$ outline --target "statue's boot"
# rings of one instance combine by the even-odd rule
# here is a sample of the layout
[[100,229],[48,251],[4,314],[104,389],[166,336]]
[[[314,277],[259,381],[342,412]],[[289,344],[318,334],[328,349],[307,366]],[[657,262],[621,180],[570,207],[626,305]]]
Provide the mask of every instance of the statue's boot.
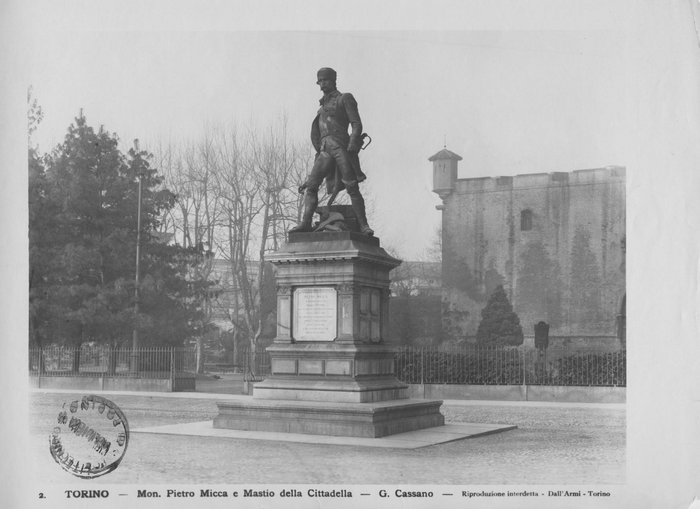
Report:
[[363,198],[359,191],[359,186],[355,184],[346,187],[349,197],[350,195],[351,202],[361,233],[369,236],[373,236],[374,232],[368,224],[365,208],[365,203]]
[[293,228],[289,230],[290,233],[301,232],[309,232],[313,230],[312,225],[312,219],[318,205],[318,191],[307,189],[305,194],[304,209],[301,222]]

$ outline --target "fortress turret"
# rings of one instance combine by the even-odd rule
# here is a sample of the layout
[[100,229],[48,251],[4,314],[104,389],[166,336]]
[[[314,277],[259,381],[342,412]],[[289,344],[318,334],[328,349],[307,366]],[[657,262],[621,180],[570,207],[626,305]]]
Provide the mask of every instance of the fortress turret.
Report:
[[[444,148],[427,160],[433,162],[433,192],[439,195],[443,201],[453,193],[456,181],[458,177],[458,161],[462,160],[462,157]],[[441,209],[442,205],[436,208]]]

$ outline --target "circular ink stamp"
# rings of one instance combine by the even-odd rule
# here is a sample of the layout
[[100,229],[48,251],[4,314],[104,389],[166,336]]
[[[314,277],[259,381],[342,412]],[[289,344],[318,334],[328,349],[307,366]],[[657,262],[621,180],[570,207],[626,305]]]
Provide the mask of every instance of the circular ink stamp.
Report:
[[129,442],[129,428],[127,419],[121,410],[112,402],[100,396],[88,395],[69,404],[65,403],[57,416],[56,424],[49,437],[49,449],[54,460],[66,471],[80,478],[93,479],[111,472],[116,469],[124,456]]

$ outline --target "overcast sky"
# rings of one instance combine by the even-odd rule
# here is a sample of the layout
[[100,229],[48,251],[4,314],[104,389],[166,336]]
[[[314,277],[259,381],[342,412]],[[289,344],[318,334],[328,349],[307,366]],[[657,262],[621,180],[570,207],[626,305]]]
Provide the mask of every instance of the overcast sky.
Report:
[[43,151],[59,143],[81,107],[90,124],[117,133],[127,148],[136,137],[148,148],[160,138],[196,139],[206,124],[253,123],[265,128],[287,114],[293,138],[307,140],[321,93],[315,83],[318,68],[328,66],[338,71],[338,89],[356,95],[365,130],[374,142],[361,156],[368,180],[363,186],[374,197],[375,209],[370,221],[382,240],[398,248],[405,259],[418,258],[440,221],[439,199],[431,190],[431,163],[426,160],[444,146],[462,156],[460,178],[560,171],[624,164],[624,37],[615,31],[227,31],[46,31],[32,53],[29,81],[46,117],[33,138]]

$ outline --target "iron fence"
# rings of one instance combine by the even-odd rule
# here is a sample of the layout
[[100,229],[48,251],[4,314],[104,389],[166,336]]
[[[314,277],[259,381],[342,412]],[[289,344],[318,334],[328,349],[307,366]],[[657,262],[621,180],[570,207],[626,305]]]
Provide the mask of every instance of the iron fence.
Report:
[[524,351],[526,371],[525,369],[526,383],[534,385],[583,386],[613,386],[622,387],[626,386],[626,350],[602,353],[598,352],[571,352],[564,350],[553,349],[536,351],[528,350]]
[[249,349],[244,349],[242,356],[244,367],[244,380],[249,381],[257,381],[264,380],[271,372],[271,363],[269,353],[265,350],[257,350],[253,352]]
[[204,350],[203,355],[203,363],[205,371],[210,372],[233,372],[241,370],[241,357],[240,353],[233,350]]
[[[626,387],[626,351],[600,352],[561,348],[550,348],[545,350],[523,347],[500,347],[471,345],[465,347],[446,349],[434,347],[399,347],[395,359],[395,372],[398,379],[406,383],[417,384],[521,385],[580,386],[595,386]],[[238,364],[243,371],[245,380],[252,381],[264,380],[270,373],[270,355],[263,349],[259,349],[253,354],[248,348],[238,352]]]
[[396,357],[396,377],[405,383],[420,384],[528,385],[582,386],[626,386],[626,351],[603,353],[554,349],[550,351],[519,347],[488,347],[475,345],[460,348],[442,349],[431,347],[400,347]]
[[162,379],[194,379],[196,371],[196,351],[190,348],[164,347],[143,347],[136,350],[103,346],[82,345],[78,347],[55,346],[29,349],[29,376],[74,377],[132,377]]
[[436,348],[420,347],[401,347],[397,353],[395,366],[398,379],[407,383],[434,384],[523,384],[522,360],[517,349],[472,348],[467,349],[441,350]]
[[244,379],[252,381],[261,380],[270,374],[270,357],[268,352],[263,348],[257,348],[254,354],[249,348],[239,348],[238,352],[230,351],[204,351],[204,365],[206,370],[210,372],[238,372],[244,374]]

